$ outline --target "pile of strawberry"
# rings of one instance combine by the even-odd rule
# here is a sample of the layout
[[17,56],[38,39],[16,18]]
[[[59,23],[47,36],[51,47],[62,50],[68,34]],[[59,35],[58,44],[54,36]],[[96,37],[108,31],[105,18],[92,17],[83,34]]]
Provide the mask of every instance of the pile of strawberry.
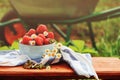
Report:
[[53,39],[54,41],[54,33],[52,32],[48,32],[48,29],[46,25],[45,25],[42,24],[38,25],[36,29],[31,29],[25,34],[20,42],[20,43],[28,45],[38,45],[38,46],[50,44]]

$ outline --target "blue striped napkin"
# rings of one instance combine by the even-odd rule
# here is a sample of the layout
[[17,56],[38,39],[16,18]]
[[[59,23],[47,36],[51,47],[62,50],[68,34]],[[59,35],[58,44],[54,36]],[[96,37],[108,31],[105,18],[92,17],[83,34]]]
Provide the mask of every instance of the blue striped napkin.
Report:
[[77,75],[81,75],[89,78],[89,77],[93,76],[98,80],[99,80],[97,75],[93,67],[92,63],[92,59],[90,54],[82,54],[74,52],[73,50],[65,46],[62,46],[60,50],[63,57],[63,60],[66,61],[77,74]]
[[[57,63],[61,61],[62,60],[68,63],[71,67],[76,73],[76,74],[81,76],[81,75],[86,77],[88,78],[92,76],[93,76],[98,80],[99,80],[97,75],[93,67],[92,63],[92,59],[90,54],[83,54],[74,52],[73,50],[65,46],[63,46],[59,48],[57,52],[56,48],[50,55],[49,50],[48,52],[47,50],[48,54],[42,56],[42,58],[38,58],[33,60],[37,62],[35,63],[40,63],[44,65],[48,65]],[[31,60],[27,55],[21,54],[19,50],[11,50],[7,51],[0,51],[0,66],[16,66],[24,64],[27,60]],[[57,53],[54,53],[55,52]]]
[[4,50],[0,51],[0,66],[16,66],[24,64],[29,58],[27,55],[24,55],[19,52],[19,50]]

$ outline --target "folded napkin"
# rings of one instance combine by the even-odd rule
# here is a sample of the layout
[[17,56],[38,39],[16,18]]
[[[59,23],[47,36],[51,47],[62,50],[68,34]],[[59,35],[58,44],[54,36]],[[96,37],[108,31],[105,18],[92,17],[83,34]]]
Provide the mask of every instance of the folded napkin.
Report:
[[60,50],[63,57],[63,60],[67,62],[75,72],[79,75],[81,75],[89,78],[89,77],[93,76],[98,80],[99,80],[97,75],[93,67],[92,62],[91,55],[89,54],[82,54],[74,52],[73,50],[65,46],[62,46]]
[[22,54],[17,50],[7,50],[5,51],[0,51],[0,66],[16,66],[24,64],[27,60],[31,60],[30,59],[27,55]]
[[[61,46],[63,47],[57,48],[58,50],[55,49],[49,52],[53,52],[51,53],[48,52],[49,50],[47,52],[47,54],[43,55],[42,58],[36,59],[34,59],[34,62],[38,64],[38,63],[44,65],[48,65],[57,63],[61,61],[61,60],[67,62],[71,67],[77,74],[77,75],[84,76],[88,78],[92,76],[93,76],[98,80],[98,77],[93,67],[92,62],[91,55],[89,54],[83,54],[74,52],[73,50],[65,46]],[[28,61],[29,60],[31,60],[28,56],[20,53],[19,50],[11,50],[9,51],[0,51],[0,66],[16,66],[21,65]]]

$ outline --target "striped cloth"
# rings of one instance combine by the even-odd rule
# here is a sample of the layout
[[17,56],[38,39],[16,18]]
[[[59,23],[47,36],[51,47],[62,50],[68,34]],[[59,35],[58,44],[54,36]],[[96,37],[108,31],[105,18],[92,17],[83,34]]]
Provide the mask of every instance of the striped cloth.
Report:
[[[93,76],[98,80],[99,80],[97,75],[93,67],[92,62],[91,55],[89,54],[83,54],[74,52],[73,50],[65,46],[61,46],[63,47],[59,48],[59,53],[54,54],[50,54],[44,55],[44,57],[36,59],[33,60],[36,61],[38,63],[40,63],[44,65],[48,65],[57,63],[61,61],[61,60],[67,62],[70,66],[76,73],[77,75],[84,76],[88,78],[92,76]],[[20,53],[19,50],[11,50],[9,51],[0,51],[0,66],[16,66],[24,64],[27,60],[32,60],[27,56],[25,55]]]
[[24,64],[29,58],[28,56],[22,54],[17,50],[6,50],[4,51],[0,51],[0,66],[16,66]]
[[97,75],[93,67],[92,62],[91,55],[89,54],[82,54],[74,52],[73,50],[65,46],[62,46],[61,49],[61,53],[63,57],[63,60],[66,61],[77,74],[80,75],[84,76],[88,78],[92,76],[93,76],[98,80],[99,80]]

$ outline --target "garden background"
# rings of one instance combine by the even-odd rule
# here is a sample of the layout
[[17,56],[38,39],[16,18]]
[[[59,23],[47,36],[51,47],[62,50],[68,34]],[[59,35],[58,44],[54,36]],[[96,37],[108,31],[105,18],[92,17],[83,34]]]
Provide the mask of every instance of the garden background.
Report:
[[[69,46],[76,51],[84,53],[82,52],[89,52],[94,56],[107,56],[111,57],[112,56],[116,57],[120,57],[120,22],[119,24],[120,20],[120,17],[116,17],[116,18],[104,20],[102,21],[92,23],[93,27],[93,31],[95,35],[95,39],[98,50],[96,51],[91,45],[91,41],[90,41],[88,28],[86,24],[87,23],[85,23],[76,24],[72,25],[76,27],[73,27],[71,35],[71,38],[75,44],[75,46]],[[95,12],[99,12],[98,13],[102,11],[110,9],[116,7],[120,6],[120,0],[99,0],[99,2],[96,7]],[[2,19],[2,18],[9,10],[11,8],[9,3],[8,0],[0,0],[0,19]],[[11,46],[6,46],[3,41],[0,41],[0,50],[11,49],[18,48],[17,43],[15,43]],[[56,33],[56,37],[57,41],[62,41],[62,42],[64,41],[60,35]],[[65,32],[66,26],[61,25],[59,25],[64,27],[61,27],[61,29]],[[52,30],[50,27],[49,28]]]

